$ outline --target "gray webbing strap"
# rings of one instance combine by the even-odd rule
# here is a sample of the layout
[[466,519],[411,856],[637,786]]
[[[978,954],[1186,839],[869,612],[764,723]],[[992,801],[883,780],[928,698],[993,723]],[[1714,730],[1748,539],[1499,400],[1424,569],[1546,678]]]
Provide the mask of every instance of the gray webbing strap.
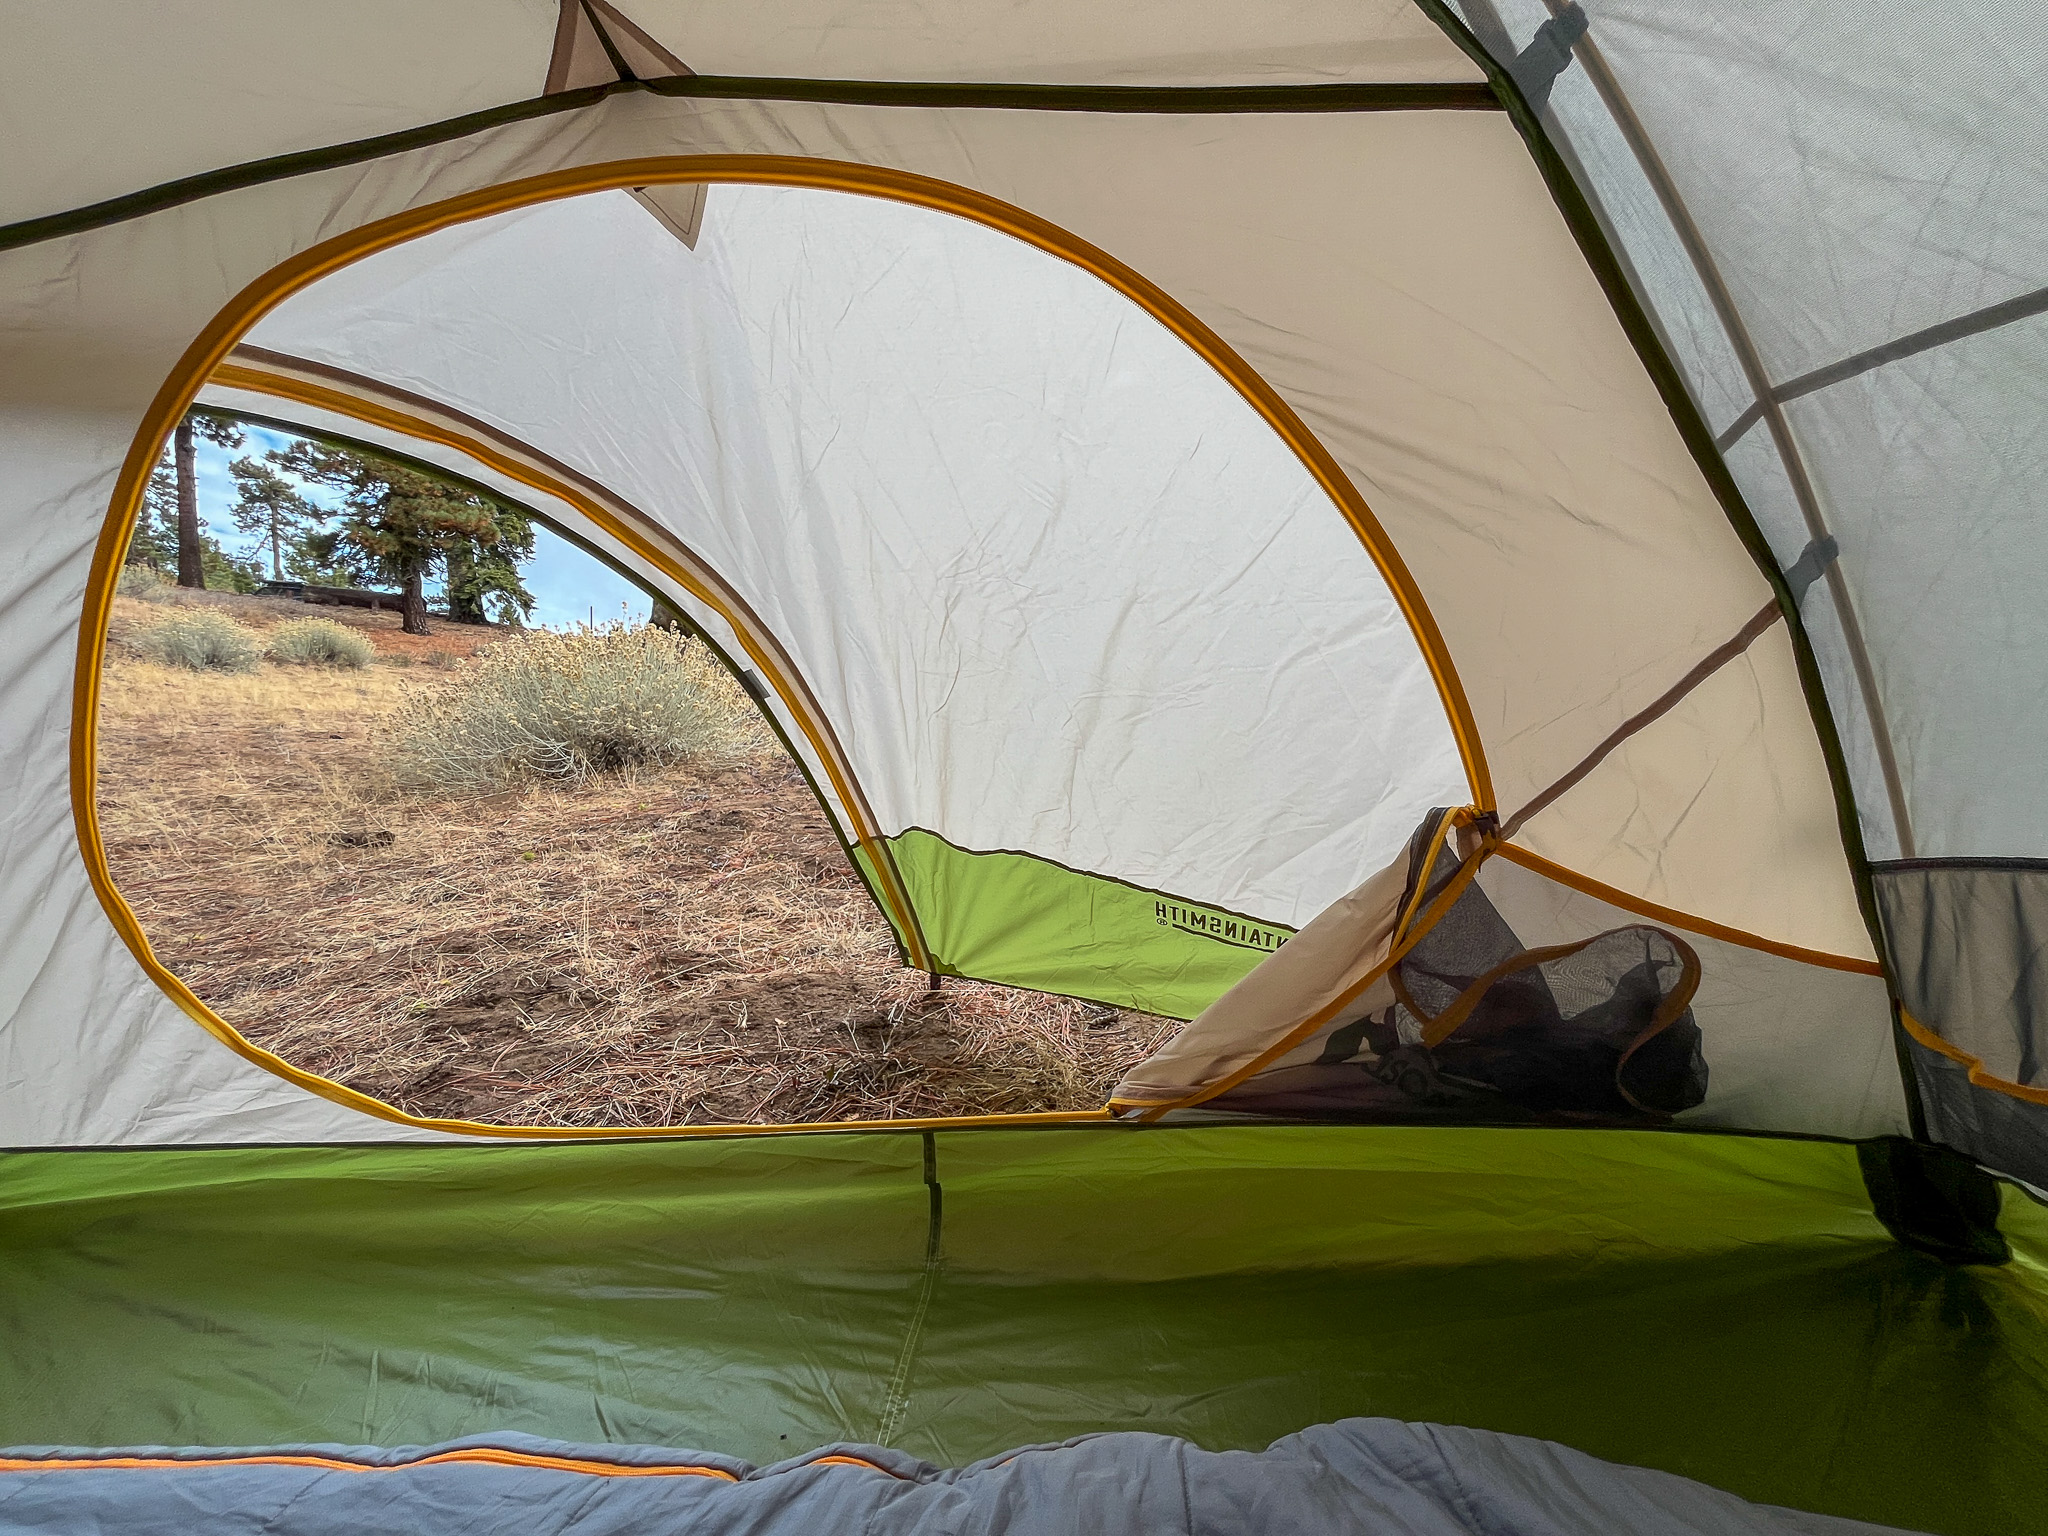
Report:
[[1838,541],[1831,535],[1826,535],[1807,544],[1796,562],[1783,573],[1795,607],[1801,605],[1808,589],[1825,574],[1827,569],[1839,555]]
[[1541,109],[1547,101],[1555,81],[1571,63],[1573,45],[1588,31],[1588,20],[1582,7],[1574,0],[1559,13],[1539,27],[1529,43],[1508,66],[1508,71],[1532,109]]

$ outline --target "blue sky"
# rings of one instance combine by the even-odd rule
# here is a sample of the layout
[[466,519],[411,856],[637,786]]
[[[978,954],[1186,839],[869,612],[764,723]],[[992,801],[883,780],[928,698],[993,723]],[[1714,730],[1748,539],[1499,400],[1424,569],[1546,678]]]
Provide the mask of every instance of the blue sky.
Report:
[[[625,616],[640,622],[648,617],[650,605],[645,594],[545,527],[536,528],[536,555],[523,569],[526,584],[537,600],[531,623],[549,627],[565,627],[595,619],[600,622]],[[199,437],[196,441],[195,467],[202,521],[224,547],[238,554],[251,553],[255,540],[235,530],[229,512],[237,497],[228,464],[242,455],[258,456],[293,441],[286,433],[253,426],[244,428],[247,441],[241,449],[224,450]],[[321,487],[306,487],[310,500],[332,505],[337,495]]]

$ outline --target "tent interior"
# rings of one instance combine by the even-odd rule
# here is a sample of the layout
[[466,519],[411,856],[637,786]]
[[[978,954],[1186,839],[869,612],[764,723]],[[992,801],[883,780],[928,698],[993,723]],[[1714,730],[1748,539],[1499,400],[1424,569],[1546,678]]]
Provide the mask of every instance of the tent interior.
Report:
[[[2048,852],[2023,831],[2048,719],[2039,702],[2042,254],[2048,247],[2037,20],[1832,7],[1374,0],[1261,7],[767,5],[462,0],[424,16],[369,2],[230,23],[216,6],[37,13],[1,74],[21,156],[1,174],[1,743],[12,794],[0,893],[0,1529],[178,1530],[259,1514],[279,1531],[681,1523],[728,1529],[1609,1531],[2048,1531],[2048,979]],[[509,1125],[412,1113],[271,1054],[167,967],[110,868],[95,798],[99,687],[116,582],[162,445],[191,407],[416,463],[530,510],[654,594],[733,671],[803,774],[907,968],[1186,1020],[1095,1108],[811,1125]],[[89,110],[56,86],[91,58],[127,96]],[[327,1483],[375,1467],[405,1489],[370,1511]]]

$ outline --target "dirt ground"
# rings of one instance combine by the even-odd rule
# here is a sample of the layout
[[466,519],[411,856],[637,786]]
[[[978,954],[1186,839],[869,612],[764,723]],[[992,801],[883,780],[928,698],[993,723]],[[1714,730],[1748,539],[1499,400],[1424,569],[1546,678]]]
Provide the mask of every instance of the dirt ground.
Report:
[[420,1115],[573,1126],[789,1122],[1097,1107],[1118,1077],[1177,1027],[1167,1020],[951,978],[938,993],[901,964],[889,933],[802,778],[779,749],[466,801],[397,791],[379,765],[378,729],[408,689],[449,687],[460,659],[503,632],[435,621],[431,637],[403,636],[397,616],[211,593],[187,595],[258,629],[312,613],[368,633],[380,658],[361,672],[263,666],[248,675],[176,671],[141,660],[122,641],[163,613],[164,604],[117,599],[105,672],[99,738],[99,806],[111,871],[163,962],[246,1037],[294,1063]]

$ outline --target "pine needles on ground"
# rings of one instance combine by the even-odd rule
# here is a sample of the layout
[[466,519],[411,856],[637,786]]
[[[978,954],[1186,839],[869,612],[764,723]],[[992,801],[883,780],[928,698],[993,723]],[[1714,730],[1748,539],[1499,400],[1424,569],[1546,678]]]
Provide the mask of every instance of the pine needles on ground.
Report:
[[[889,932],[797,770],[764,732],[663,765],[507,784],[491,794],[398,788],[380,764],[395,719],[421,689],[453,689],[480,667],[266,668],[246,674],[190,673],[111,653],[102,698],[100,809],[112,872],[161,958],[213,1008],[265,1049],[415,1113],[504,1123],[596,1126],[817,1121],[1099,1107],[1114,1082],[1177,1025],[1058,997],[951,979],[938,992],[901,964]],[[504,633],[443,626],[429,642],[399,634],[395,614],[350,617],[379,644],[381,661],[479,642],[510,649]],[[717,714],[743,724],[759,717],[716,659],[700,649],[686,665],[703,668]],[[260,623],[297,605],[205,593]],[[116,626],[140,625],[154,610],[122,601]]]

